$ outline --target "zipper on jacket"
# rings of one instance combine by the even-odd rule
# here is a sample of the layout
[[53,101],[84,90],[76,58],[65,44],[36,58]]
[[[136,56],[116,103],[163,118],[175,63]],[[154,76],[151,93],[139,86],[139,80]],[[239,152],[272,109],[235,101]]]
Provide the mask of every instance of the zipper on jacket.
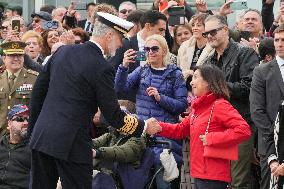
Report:
[[9,149],[7,164],[6,162],[4,173],[1,179],[3,182],[4,180],[5,175],[6,177],[7,170],[9,163],[9,161],[11,156],[11,152]]

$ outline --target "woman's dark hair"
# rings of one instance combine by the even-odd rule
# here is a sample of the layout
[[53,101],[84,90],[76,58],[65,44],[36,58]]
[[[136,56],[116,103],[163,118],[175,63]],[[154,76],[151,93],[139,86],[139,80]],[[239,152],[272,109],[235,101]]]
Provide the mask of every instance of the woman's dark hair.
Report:
[[222,97],[227,100],[229,100],[230,97],[229,92],[225,78],[222,71],[216,66],[211,64],[204,64],[200,66],[197,66],[195,70],[199,70],[202,77],[208,84],[208,90],[214,94],[219,98]]
[[79,36],[81,38],[81,42],[83,43],[89,40],[89,38],[90,38],[88,33],[84,30],[81,28],[77,28],[79,27],[72,29],[72,31],[75,36]]
[[[49,32],[51,31],[55,31],[57,30],[53,30],[49,29],[47,30],[44,31],[44,33],[43,31],[41,35],[43,39],[43,43],[42,50],[41,52],[44,57],[49,56],[51,53],[51,49],[48,45],[47,39],[48,37]],[[57,31],[59,33],[59,34],[61,33]]]

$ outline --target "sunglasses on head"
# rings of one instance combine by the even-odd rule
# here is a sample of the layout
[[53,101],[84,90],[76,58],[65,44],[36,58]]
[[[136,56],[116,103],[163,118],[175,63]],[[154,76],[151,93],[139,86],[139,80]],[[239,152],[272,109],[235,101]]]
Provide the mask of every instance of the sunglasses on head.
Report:
[[125,14],[128,12],[129,13],[133,11],[131,10],[123,9],[119,11],[120,13]]
[[150,47],[144,47],[144,51],[146,51],[148,53],[151,51],[154,53],[158,52],[160,48],[157,46],[154,46]]
[[17,116],[18,117],[13,117],[15,118],[11,119],[12,121],[21,122],[27,121],[28,122],[29,121],[29,117],[25,117]]
[[215,36],[216,35],[218,31],[222,30],[224,27],[224,26],[217,28],[203,33],[202,32],[202,36],[205,38],[207,38],[210,33],[211,36]]

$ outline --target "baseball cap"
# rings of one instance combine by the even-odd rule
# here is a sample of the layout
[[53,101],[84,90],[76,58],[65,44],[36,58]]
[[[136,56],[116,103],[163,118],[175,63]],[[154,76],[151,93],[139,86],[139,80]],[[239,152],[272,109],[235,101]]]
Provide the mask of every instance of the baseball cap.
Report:
[[7,118],[8,116],[8,120],[10,120],[16,115],[26,112],[30,111],[29,110],[27,106],[22,104],[17,104],[19,105],[14,105],[10,111],[9,112]]
[[46,21],[51,21],[52,20],[52,16],[47,12],[43,11],[39,11],[41,12],[38,12],[31,14],[31,16],[33,19],[36,15],[37,16]]

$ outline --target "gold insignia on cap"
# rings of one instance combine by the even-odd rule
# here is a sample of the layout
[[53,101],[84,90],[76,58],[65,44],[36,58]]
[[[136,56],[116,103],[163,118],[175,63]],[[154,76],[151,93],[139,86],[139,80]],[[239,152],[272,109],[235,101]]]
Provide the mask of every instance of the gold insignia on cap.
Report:
[[24,54],[24,50],[26,45],[24,42],[18,41],[10,41],[12,42],[8,42],[1,44],[1,46],[3,49],[4,54],[8,55],[17,54]]
[[17,43],[12,43],[11,46],[12,49],[17,49],[21,46]]
[[133,134],[136,130],[138,126],[138,122],[137,118],[134,117],[129,115],[126,115],[124,118],[124,123],[125,123],[123,127],[119,129],[118,130],[118,131],[129,134]]

